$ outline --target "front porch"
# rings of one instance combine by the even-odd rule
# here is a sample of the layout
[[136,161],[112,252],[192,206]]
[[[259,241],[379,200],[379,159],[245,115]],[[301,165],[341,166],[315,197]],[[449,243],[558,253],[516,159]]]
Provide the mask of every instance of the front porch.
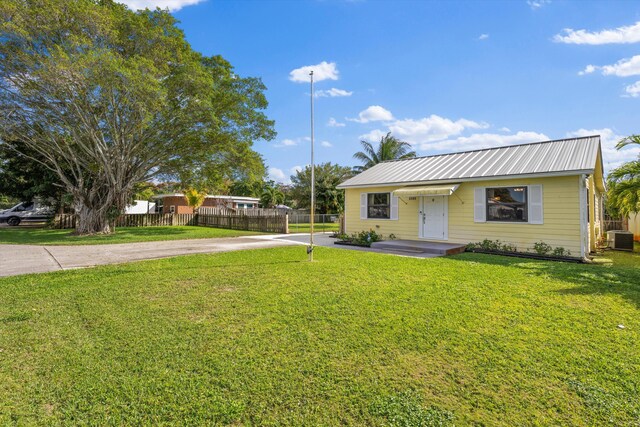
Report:
[[441,242],[402,240],[386,240],[388,241],[383,241],[372,243],[371,248],[389,251],[405,252],[412,253],[422,253],[438,255],[452,255],[464,252],[466,245],[462,244],[447,243]]

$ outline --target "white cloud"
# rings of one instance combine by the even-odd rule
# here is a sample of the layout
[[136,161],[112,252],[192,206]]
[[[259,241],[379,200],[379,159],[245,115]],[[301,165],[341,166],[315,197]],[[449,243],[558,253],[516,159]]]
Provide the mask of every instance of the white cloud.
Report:
[[290,168],[289,172],[292,174],[296,174],[298,172],[303,170],[303,166],[297,165]]
[[420,119],[412,119],[396,120],[388,126],[393,135],[402,140],[414,144],[420,144],[444,139],[461,133],[466,129],[480,129],[487,128],[489,124],[483,123],[479,123],[465,119],[461,119],[454,121],[434,114],[430,116]]
[[634,146],[628,146],[620,150],[615,149],[616,144],[625,136],[616,134],[616,132],[609,128],[604,128],[600,129],[581,129],[567,133],[566,137],[575,137],[597,135],[601,135],[601,144],[603,159],[603,163],[606,171],[609,171],[619,166],[623,163],[637,159],[640,154],[640,147]]
[[323,60],[320,64],[305,66],[292,70],[289,75],[289,80],[299,83],[310,83],[310,78],[309,74],[312,70],[314,73],[314,82],[317,82],[325,80],[338,80],[339,73],[335,62],[329,63]]
[[612,75],[620,77],[624,77],[640,75],[640,55],[636,55],[631,58],[622,59],[615,63],[616,64],[600,66],[588,65],[584,70],[579,73],[581,75],[592,73],[600,69],[603,75]]
[[328,141],[322,141],[321,144],[321,146],[329,148],[334,146]]
[[440,152],[451,152],[473,150],[500,146],[511,145],[549,140],[548,136],[544,134],[530,131],[520,131],[514,134],[506,135],[490,133],[479,133],[473,134],[467,137],[458,137],[454,139],[449,139],[423,143],[418,147],[422,150]]
[[593,65],[587,65],[584,70],[579,72],[578,74],[581,75],[590,74],[596,71],[597,67]]
[[487,34],[481,34],[478,38],[478,40],[485,40],[489,38],[489,35]]
[[527,0],[527,3],[533,11],[539,9],[545,5],[551,3],[551,0]]
[[640,21],[632,25],[594,32],[590,32],[585,30],[575,30],[568,28],[563,30],[564,34],[559,34],[554,37],[554,41],[562,43],[573,44],[577,44],[598,45],[615,43],[620,44],[627,44],[640,42]]
[[635,83],[625,87],[626,96],[631,97],[640,97],[640,81],[635,82]]
[[499,130],[503,132],[509,133],[512,131],[507,127],[503,127],[499,129]]
[[327,125],[327,126],[332,127],[344,127],[345,125],[345,123],[338,122],[335,118],[331,117],[328,122]]
[[359,136],[359,139],[362,140],[370,142],[376,142],[380,141],[382,137],[384,137],[387,133],[387,132],[377,129],[376,129],[364,134]]
[[332,88],[328,90],[322,90],[316,91],[314,95],[317,97],[347,97],[352,95],[354,93],[351,91],[347,91],[342,89]]
[[268,171],[269,179],[274,181],[277,182],[285,182],[289,179],[281,169],[273,167],[269,167]]
[[298,145],[300,138],[296,139],[284,139],[279,143],[274,145],[274,147],[279,147],[277,148],[284,147],[289,147]]
[[373,105],[360,112],[358,118],[350,119],[346,119],[348,120],[361,123],[366,123],[376,121],[389,121],[394,119],[392,113],[381,106]]
[[129,8],[133,10],[138,10],[147,8],[153,10],[158,7],[162,9],[168,9],[171,11],[177,11],[186,6],[195,5],[204,1],[205,0],[116,0],[120,3],[125,4]]

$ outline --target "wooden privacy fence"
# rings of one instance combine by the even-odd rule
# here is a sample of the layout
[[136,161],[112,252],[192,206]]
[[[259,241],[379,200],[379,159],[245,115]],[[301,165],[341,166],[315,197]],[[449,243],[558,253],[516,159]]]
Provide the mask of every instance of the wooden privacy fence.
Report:
[[197,218],[198,224],[196,225],[228,229],[280,233],[288,233],[288,217],[286,214],[282,215],[260,215],[239,211],[232,214],[207,214],[199,213]]
[[[204,226],[252,231],[288,233],[288,218],[287,214],[275,215],[260,215],[254,212],[241,210],[218,209],[217,212],[192,214],[122,214],[116,221],[116,227],[174,226],[190,225],[197,226]],[[76,219],[75,214],[57,214],[53,222],[53,228],[60,229],[75,229]]]

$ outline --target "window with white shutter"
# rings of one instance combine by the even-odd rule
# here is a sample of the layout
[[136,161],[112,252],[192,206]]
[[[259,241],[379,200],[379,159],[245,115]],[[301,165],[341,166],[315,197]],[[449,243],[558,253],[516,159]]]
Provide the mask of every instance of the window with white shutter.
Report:
[[486,195],[484,187],[475,187],[474,192],[474,222],[486,222]]
[[529,199],[529,223],[534,224],[543,224],[543,202],[542,185],[530,185],[528,193]]
[[399,206],[398,201],[398,197],[392,195],[391,198],[391,202],[390,219],[393,220],[398,220]]

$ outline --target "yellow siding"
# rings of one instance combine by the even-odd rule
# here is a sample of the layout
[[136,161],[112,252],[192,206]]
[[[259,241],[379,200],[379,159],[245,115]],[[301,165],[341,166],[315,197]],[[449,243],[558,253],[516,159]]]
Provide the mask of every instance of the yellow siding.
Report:
[[[535,242],[543,241],[555,247],[561,246],[571,251],[572,255],[580,256],[580,227],[579,176],[564,177],[535,178],[469,182],[462,183],[454,195],[448,197],[448,242],[457,243],[477,242],[486,238],[493,240],[498,239],[515,245],[521,250],[531,248]],[[517,186],[543,184],[543,224],[485,222],[481,223],[474,222],[474,187]],[[399,202],[399,211],[398,220],[360,219],[360,194],[364,192],[389,192],[401,186],[347,189],[345,193],[346,203],[346,230],[348,234],[359,231],[372,229],[386,237],[393,233],[398,239],[419,240],[419,197],[413,200],[403,197]]]

